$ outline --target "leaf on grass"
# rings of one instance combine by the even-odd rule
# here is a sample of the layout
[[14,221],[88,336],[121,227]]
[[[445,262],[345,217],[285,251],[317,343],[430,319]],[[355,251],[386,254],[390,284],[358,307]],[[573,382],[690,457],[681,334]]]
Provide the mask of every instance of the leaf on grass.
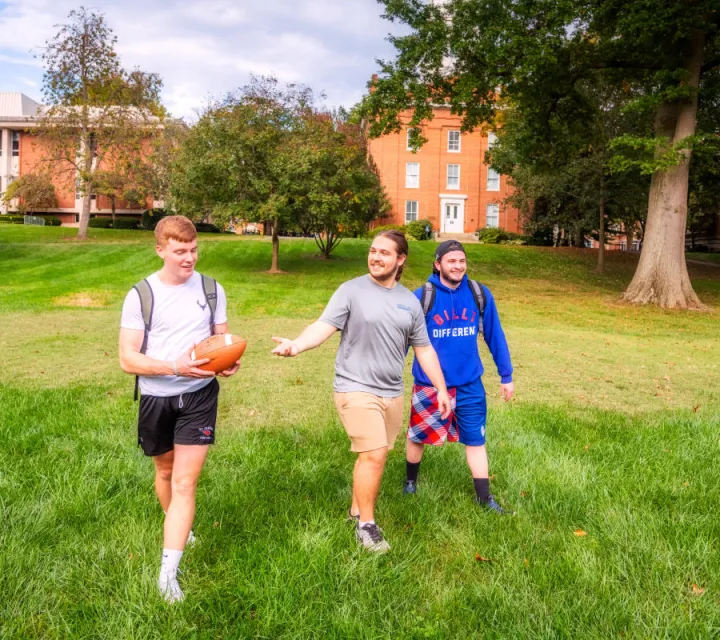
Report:
[[248,414],[248,415],[252,417],[253,415],[254,417],[256,413],[255,410],[250,410]]
[[663,449],[663,452],[666,453],[672,453],[672,450],[670,449]]
[[592,445],[585,445],[584,448],[585,451],[588,451],[591,446]]
[[491,563],[494,561],[493,560],[487,557],[483,556],[479,554],[475,554],[475,560],[479,562],[484,562]]
[[522,497],[526,497],[527,495],[525,491],[520,491],[521,498]]
[[578,537],[583,537],[589,535],[584,530],[580,529],[577,529],[574,531],[574,535]]
[[104,356],[107,356],[105,357],[109,356],[108,352],[104,352]]
[[683,486],[688,487],[690,486],[690,483],[687,481],[683,483]]
[[217,528],[220,527],[220,522],[216,521],[213,524],[213,528]]
[[129,553],[129,559],[132,560],[134,559],[134,555],[131,551],[131,553]]
[[693,412],[695,413],[699,410],[700,406],[699,404],[693,407]]
[[529,568],[529,563],[528,559],[524,558],[526,559],[523,559],[523,564],[527,567]]
[[295,383],[297,385],[303,385],[304,383],[300,377],[297,377]]
[[700,596],[705,593],[705,588],[701,587],[700,588],[697,584],[693,583],[691,586],[691,591],[693,595]]

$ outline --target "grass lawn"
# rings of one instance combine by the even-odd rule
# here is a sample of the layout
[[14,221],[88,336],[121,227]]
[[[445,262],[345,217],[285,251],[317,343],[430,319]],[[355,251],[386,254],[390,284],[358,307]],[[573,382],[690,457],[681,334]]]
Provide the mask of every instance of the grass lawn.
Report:
[[[402,440],[390,456],[377,513],[393,551],[377,558],[357,549],[346,519],[353,457],[331,401],[335,340],[292,361],[270,358],[271,334],[293,336],[319,315],[336,285],[364,272],[368,241],[344,241],[331,261],[318,260],[312,240],[281,241],[282,276],[269,276],[270,244],[265,239],[202,235],[199,270],[219,279],[228,291],[230,328],[250,341],[239,376],[223,382],[218,437],[200,483],[195,529],[199,542],[182,560],[185,603],[168,609],[157,596],[155,587],[162,537],[162,513],[153,496],[152,467],[136,446],[136,406],[132,401],[132,381],[117,366],[117,330],[123,297],[132,284],[159,267],[150,233],[93,229],[88,243],[71,242],[74,229],[0,226],[0,318],[2,322],[3,365],[0,374],[0,638],[506,638],[711,637],[720,635],[720,350],[718,313],[685,313],[620,305],[617,298],[631,278],[637,256],[609,253],[607,274],[594,274],[595,252],[469,245],[470,274],[489,286],[497,299],[516,368],[516,400],[501,406],[497,375],[483,345],[490,405],[488,440],[494,494],[518,515],[501,519],[477,510],[461,447],[448,446],[425,453],[417,499],[401,498],[404,463]],[[690,266],[694,286],[703,302],[720,309],[720,272],[716,267]],[[403,282],[417,287],[429,273],[434,245],[415,242]]]

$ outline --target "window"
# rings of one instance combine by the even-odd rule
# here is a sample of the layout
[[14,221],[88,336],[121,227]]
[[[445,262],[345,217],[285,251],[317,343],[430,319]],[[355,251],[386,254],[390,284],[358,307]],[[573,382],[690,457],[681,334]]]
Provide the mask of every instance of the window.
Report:
[[499,173],[490,167],[488,167],[487,182],[487,191],[499,191],[500,187],[500,177]]
[[12,147],[11,156],[15,157],[19,156],[19,151],[20,133],[17,131],[12,131]]
[[418,201],[406,201],[405,214],[405,222],[417,221],[418,217]]
[[419,167],[419,163],[406,163],[406,188],[419,188],[419,174],[420,170]]
[[491,228],[497,228],[499,224],[499,204],[496,203],[492,204],[488,204],[486,207],[486,227]]
[[488,135],[488,148],[491,149],[496,145],[498,140],[497,136],[493,132],[489,132]]
[[411,147],[410,140],[411,132],[417,130],[413,128],[408,128],[407,132],[406,145],[406,150],[409,151],[416,151]]
[[460,152],[460,131],[448,131],[448,152]]
[[2,157],[2,131],[0,128],[0,157]]
[[447,189],[460,189],[460,164],[447,164]]

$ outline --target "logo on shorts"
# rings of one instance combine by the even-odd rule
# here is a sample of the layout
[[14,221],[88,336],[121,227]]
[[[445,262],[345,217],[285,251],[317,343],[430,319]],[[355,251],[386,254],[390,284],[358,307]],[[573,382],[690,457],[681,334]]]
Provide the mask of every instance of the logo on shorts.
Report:
[[213,436],[214,428],[215,427],[209,426],[205,427],[200,427],[199,429],[201,432],[201,438],[210,438]]
[[198,300],[196,300],[196,302],[203,312],[206,308],[207,306],[207,302],[206,304],[200,304],[202,303]]
[[486,430],[485,426],[482,426],[481,429],[481,435],[485,438]]

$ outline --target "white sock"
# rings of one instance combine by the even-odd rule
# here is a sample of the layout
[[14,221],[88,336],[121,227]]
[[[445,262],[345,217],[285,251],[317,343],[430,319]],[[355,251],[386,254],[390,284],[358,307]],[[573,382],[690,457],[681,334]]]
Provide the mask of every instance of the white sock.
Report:
[[373,520],[365,522],[361,521],[358,522],[358,528],[363,528],[365,525],[370,524],[375,524],[375,521]]
[[160,573],[163,576],[171,578],[175,578],[179,564],[183,554],[183,551],[174,549],[163,549]]

